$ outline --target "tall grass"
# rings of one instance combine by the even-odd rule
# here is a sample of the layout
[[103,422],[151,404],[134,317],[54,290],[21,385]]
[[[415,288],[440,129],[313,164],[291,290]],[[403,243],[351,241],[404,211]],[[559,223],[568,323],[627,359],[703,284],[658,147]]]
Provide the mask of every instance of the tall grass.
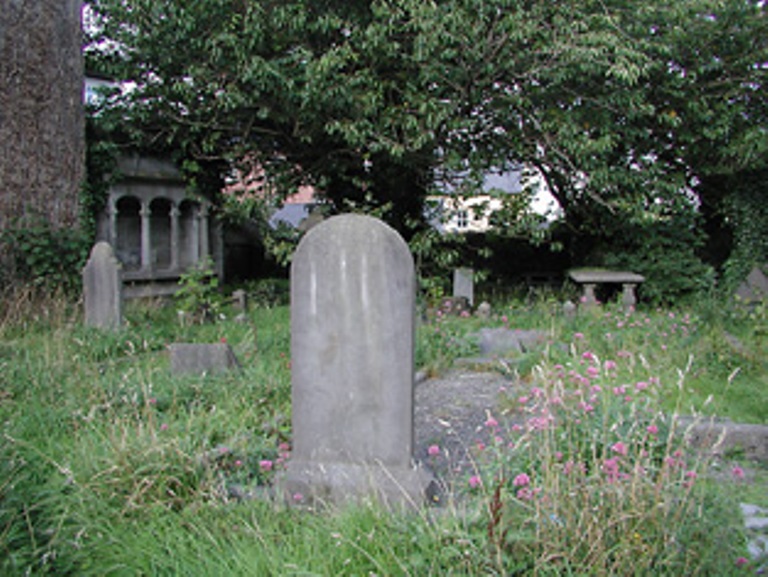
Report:
[[[492,324],[545,330],[550,342],[531,369],[518,369],[521,383],[482,433],[474,465],[443,507],[404,515],[391,515],[371,506],[309,515],[269,499],[269,484],[290,456],[290,372],[288,311],[286,306],[254,309],[245,323],[225,319],[210,325],[181,326],[172,307],[130,306],[124,331],[109,334],[83,327],[73,303],[34,301],[23,295],[6,307],[0,331],[0,573],[11,575],[312,575],[643,574],[731,574],[743,548],[729,496],[706,480],[707,462],[684,447],[670,414],[702,409],[764,420],[761,410],[739,402],[735,391],[753,381],[764,384],[763,345],[751,338],[748,318],[727,325],[741,340],[742,350],[718,356],[718,329],[700,314],[648,311],[627,316],[612,307],[566,320],[554,306],[499,305]],[[245,367],[241,373],[192,377],[170,375],[165,345],[175,341],[215,342],[226,339]],[[479,327],[477,318],[434,321],[420,328],[418,364],[437,372],[473,349],[467,334]],[[706,404],[706,396],[720,388],[725,394]]]

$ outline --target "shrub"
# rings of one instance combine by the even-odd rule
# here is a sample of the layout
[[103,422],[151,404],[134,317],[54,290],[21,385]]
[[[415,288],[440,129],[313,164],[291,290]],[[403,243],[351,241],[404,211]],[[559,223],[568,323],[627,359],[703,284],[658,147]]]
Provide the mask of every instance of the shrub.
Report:
[[89,241],[80,229],[56,229],[41,219],[30,222],[19,221],[0,234],[0,247],[7,256],[8,267],[1,274],[7,278],[7,283],[29,284],[51,290],[60,289],[70,293],[78,291],[81,285],[80,273],[88,255]]
[[189,316],[192,322],[201,323],[215,321],[220,314],[223,304],[223,298],[219,290],[219,278],[214,274],[212,261],[209,256],[192,267],[180,277],[178,290],[175,295],[179,311]]

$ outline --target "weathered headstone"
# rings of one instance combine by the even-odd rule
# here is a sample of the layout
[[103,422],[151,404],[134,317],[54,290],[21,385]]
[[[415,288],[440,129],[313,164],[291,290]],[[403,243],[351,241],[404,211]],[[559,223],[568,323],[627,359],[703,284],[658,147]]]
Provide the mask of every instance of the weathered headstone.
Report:
[[748,303],[763,300],[768,300],[768,277],[760,268],[756,266],[751,271],[745,280],[741,283],[736,292],[737,297],[743,302]]
[[484,301],[478,305],[476,312],[476,316],[481,319],[486,320],[490,319],[491,315],[491,305],[486,301]]
[[371,498],[389,506],[422,505],[432,478],[413,463],[413,442],[415,272],[412,257],[404,240],[392,229],[377,219],[360,215],[338,215],[317,225],[302,239],[294,255],[291,271],[292,393],[293,453],[281,486],[288,499],[304,505],[345,502]]
[[119,329],[122,323],[122,272],[120,263],[116,258],[110,243],[100,241],[93,246],[90,256],[82,272],[83,281],[85,320],[85,325],[106,329]]
[[232,303],[234,308],[239,312],[247,312],[248,308],[248,300],[246,291],[242,289],[237,289],[232,294]]
[[240,368],[240,365],[230,346],[226,343],[201,344],[197,343],[174,343],[169,346],[172,374],[177,375],[194,374],[198,375],[219,373]]
[[474,271],[470,268],[459,268],[454,270],[453,287],[453,296],[466,298],[470,306],[474,306]]

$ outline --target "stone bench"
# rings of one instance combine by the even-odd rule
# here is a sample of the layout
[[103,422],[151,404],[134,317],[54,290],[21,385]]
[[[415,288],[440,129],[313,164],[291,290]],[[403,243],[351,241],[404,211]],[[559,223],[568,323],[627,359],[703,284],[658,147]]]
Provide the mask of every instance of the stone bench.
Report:
[[569,278],[578,284],[583,286],[584,293],[582,299],[582,304],[587,307],[597,304],[597,300],[595,294],[595,290],[598,284],[623,284],[622,304],[627,308],[633,307],[637,301],[635,293],[635,287],[646,279],[641,275],[635,273],[624,271],[616,271],[604,269],[570,269],[568,273]]

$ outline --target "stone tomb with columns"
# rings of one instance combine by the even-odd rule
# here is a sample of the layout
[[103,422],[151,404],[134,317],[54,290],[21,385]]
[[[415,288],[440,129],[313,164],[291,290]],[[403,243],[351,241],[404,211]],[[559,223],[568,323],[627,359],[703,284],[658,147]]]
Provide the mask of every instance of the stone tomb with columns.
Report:
[[99,219],[98,239],[109,242],[122,265],[125,297],[160,296],[175,293],[180,276],[191,267],[209,257],[213,260],[215,274],[221,275],[222,236],[220,227],[212,218],[207,200],[190,198],[178,170],[171,163],[151,158],[135,156],[120,159],[118,166],[120,180],[111,187],[106,207]]

